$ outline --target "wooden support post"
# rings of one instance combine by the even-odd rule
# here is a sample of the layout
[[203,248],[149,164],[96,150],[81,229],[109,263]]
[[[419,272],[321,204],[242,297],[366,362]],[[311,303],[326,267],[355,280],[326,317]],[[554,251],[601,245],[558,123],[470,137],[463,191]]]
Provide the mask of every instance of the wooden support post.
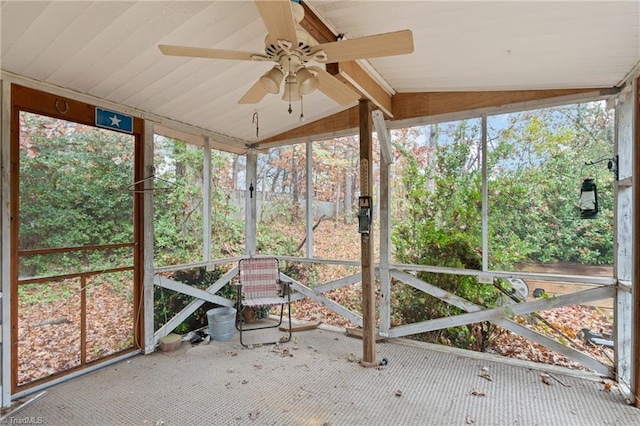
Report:
[[[143,296],[144,346],[143,350],[145,354],[149,354],[155,351],[155,344],[153,339],[154,331],[154,286],[153,282],[154,270],[154,206],[153,179],[149,179],[144,182],[143,205],[143,243],[144,247],[143,262]],[[154,173],[154,123],[145,119],[144,125],[143,148],[143,160],[144,176],[152,176]]]
[[640,211],[640,166],[640,90],[637,88],[640,83],[640,77],[634,81],[635,85],[634,96],[634,119],[635,123],[634,127],[633,162],[633,173],[632,177],[633,187],[633,205],[632,209],[633,215],[633,279],[632,283],[633,305],[633,313],[632,338],[633,342],[632,365],[632,387],[631,391],[634,397],[634,405],[640,409],[640,224],[638,218]]
[[[148,170],[148,165],[145,161],[147,148],[145,144],[145,121],[139,118],[133,118],[133,124],[135,141],[134,148],[134,158],[133,181],[142,183],[136,187],[133,193],[133,263],[134,267],[133,274],[133,306],[134,312],[143,312],[142,316],[134,315],[134,346],[145,353],[147,340],[145,333],[148,326],[144,318],[145,310],[145,297],[150,296],[145,291],[145,284],[150,286],[151,299],[150,303],[153,310],[153,285],[149,283],[145,268],[145,260],[150,259],[145,257],[145,252],[147,248],[146,240],[148,233],[153,239],[152,224],[146,224],[150,221],[153,222],[153,207],[145,205],[153,202],[148,188],[153,188],[153,179],[146,179]],[[145,216],[145,212],[151,212],[149,217]],[[69,120],[75,119],[69,116]]]
[[[367,363],[375,363],[375,294],[373,282],[374,275],[373,254],[373,225],[370,230],[369,234],[361,234],[361,257],[362,279],[362,301],[363,323],[363,355],[362,362]],[[361,196],[373,196],[372,174],[373,151],[372,146],[372,123],[371,106],[369,100],[361,100],[359,104],[360,140],[360,190]]]

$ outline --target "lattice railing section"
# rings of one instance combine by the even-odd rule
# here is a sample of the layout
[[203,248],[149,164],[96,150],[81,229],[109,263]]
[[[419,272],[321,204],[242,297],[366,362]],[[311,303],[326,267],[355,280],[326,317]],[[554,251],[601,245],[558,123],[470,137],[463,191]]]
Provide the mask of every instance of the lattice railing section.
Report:
[[[487,321],[546,347],[573,360],[598,373],[610,377],[614,377],[613,368],[590,355],[573,348],[524,326],[512,320],[514,316],[549,310],[565,306],[585,304],[615,297],[617,287],[611,278],[595,280],[601,284],[588,289],[568,294],[516,303],[494,308],[485,308],[426,282],[407,272],[392,268],[388,271],[391,277],[440,300],[464,310],[462,314],[392,327],[385,333],[391,339],[426,332]],[[206,301],[225,306],[234,306],[235,301],[214,294],[237,276],[238,268],[234,267],[208,289],[203,290],[169,279],[158,274],[154,278],[153,284],[197,298],[160,328],[154,335],[154,344],[169,333],[196,311]],[[325,296],[327,292],[361,282],[361,273],[354,274],[311,288],[282,273],[281,279],[291,282],[292,295],[290,300],[295,301],[307,298],[314,300],[358,326],[363,327],[363,321],[361,316]]]

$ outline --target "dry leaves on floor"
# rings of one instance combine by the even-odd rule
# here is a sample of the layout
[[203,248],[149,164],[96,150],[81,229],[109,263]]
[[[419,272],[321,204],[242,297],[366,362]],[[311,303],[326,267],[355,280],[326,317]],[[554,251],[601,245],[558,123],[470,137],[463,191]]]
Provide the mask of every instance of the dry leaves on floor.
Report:
[[470,393],[472,395],[480,397],[485,397],[486,395],[485,393],[480,391],[476,389],[472,389]]

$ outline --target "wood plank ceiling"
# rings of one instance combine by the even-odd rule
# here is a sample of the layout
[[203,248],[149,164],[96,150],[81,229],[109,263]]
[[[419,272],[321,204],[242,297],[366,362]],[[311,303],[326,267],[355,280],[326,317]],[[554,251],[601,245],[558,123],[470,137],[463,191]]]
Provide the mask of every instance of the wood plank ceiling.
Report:
[[[343,130],[351,126],[354,104],[341,107],[317,91],[303,98],[305,122],[300,122],[300,102],[294,103],[294,113],[287,113],[287,103],[277,95],[269,95],[256,105],[240,105],[236,102],[273,63],[165,57],[158,51],[157,44],[178,44],[262,53],[266,30],[253,1],[112,1],[2,1],[0,9],[1,27],[1,66],[4,77],[16,81],[41,82],[52,90],[67,90],[118,105],[170,128],[195,129],[236,151],[254,143],[304,137],[312,133]],[[617,88],[640,62],[640,3],[627,1],[541,2],[512,1],[508,2],[356,1],[307,1],[303,27],[321,42],[334,39],[338,33],[353,38],[404,29],[413,31],[415,50],[413,54],[328,65],[327,70],[354,84],[397,122],[407,124],[421,116],[509,101],[524,101],[562,93],[566,88],[584,91]],[[258,112],[259,133],[251,119]]]

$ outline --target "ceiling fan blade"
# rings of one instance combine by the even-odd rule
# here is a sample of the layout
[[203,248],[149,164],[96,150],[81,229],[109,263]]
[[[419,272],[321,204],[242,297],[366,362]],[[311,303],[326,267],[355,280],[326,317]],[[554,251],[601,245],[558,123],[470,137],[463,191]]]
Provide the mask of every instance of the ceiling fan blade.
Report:
[[296,29],[296,25],[290,0],[255,0],[257,8],[267,29],[271,42],[275,44],[279,40],[285,40],[291,42],[294,47],[297,47],[298,43]]
[[268,93],[259,80],[243,95],[243,96],[238,102],[238,104],[256,104],[260,102]]
[[344,106],[352,103],[360,99],[360,94],[359,94],[320,67],[314,66],[309,66],[307,68],[317,73],[317,77],[319,81],[318,90],[319,90],[339,104]]
[[321,44],[314,47],[313,51],[324,50],[328,58],[327,62],[331,63],[361,59],[398,55],[412,53],[414,49],[412,32],[408,30],[381,34]]
[[253,56],[258,54],[248,52],[227,50],[213,49],[197,47],[166,45],[158,45],[159,49],[164,55],[171,56],[202,58],[224,59],[239,60],[254,60]]

